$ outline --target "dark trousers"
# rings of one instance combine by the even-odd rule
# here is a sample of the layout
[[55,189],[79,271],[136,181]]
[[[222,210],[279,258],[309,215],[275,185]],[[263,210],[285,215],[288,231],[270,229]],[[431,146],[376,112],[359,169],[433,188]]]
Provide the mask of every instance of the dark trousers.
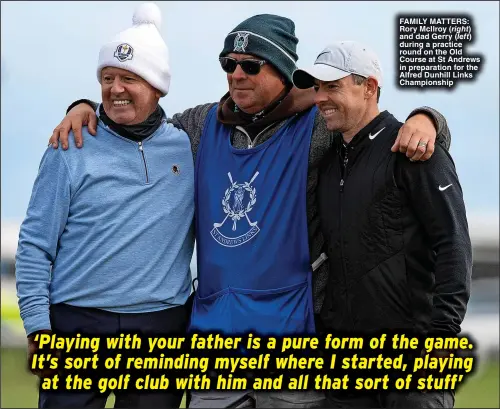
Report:
[[326,391],[327,407],[332,408],[411,408],[453,408],[455,403],[455,393],[451,390],[437,390],[428,392],[416,391],[404,391],[390,392],[370,393],[354,392],[350,394],[344,393],[336,393],[336,391]]
[[[97,309],[76,307],[65,304],[51,305],[51,324],[54,333],[59,334],[79,333],[83,336],[87,334],[95,336],[114,336],[128,332],[137,332],[146,336],[150,335],[163,336],[170,334],[178,335],[185,333],[188,321],[189,313],[187,306],[176,307],[152,313],[136,314],[123,314],[113,313]],[[42,390],[40,385],[39,392],[39,408],[104,408],[108,397],[111,392],[75,391],[58,390],[54,391]],[[163,408],[179,407],[183,396],[183,391],[169,390],[142,393],[134,390],[115,390],[115,408],[140,408],[144,407]]]

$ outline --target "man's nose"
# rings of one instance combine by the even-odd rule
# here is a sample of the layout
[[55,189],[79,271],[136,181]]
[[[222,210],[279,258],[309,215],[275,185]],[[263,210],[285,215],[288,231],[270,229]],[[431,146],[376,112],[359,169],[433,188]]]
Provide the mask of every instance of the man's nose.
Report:
[[120,79],[116,78],[115,79],[113,82],[113,84],[111,90],[112,93],[117,94],[124,92],[124,88],[122,84],[121,83]]
[[237,65],[235,70],[232,75],[233,79],[238,80],[246,79],[247,75],[242,69],[240,65]]
[[317,105],[322,104],[320,103],[325,102],[329,99],[328,98],[325,92],[321,90],[318,90],[315,95],[314,99],[314,103]]

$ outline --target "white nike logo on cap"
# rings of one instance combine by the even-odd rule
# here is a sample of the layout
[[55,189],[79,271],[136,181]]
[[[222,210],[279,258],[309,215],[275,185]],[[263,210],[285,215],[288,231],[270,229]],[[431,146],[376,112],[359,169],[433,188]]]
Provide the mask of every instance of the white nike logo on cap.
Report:
[[439,190],[442,191],[446,190],[447,189],[451,186],[453,185],[451,184],[448,185],[444,187],[441,187],[441,185],[439,185]]
[[370,132],[369,136],[369,139],[372,140],[381,132],[385,129],[385,127],[383,128],[373,135]]

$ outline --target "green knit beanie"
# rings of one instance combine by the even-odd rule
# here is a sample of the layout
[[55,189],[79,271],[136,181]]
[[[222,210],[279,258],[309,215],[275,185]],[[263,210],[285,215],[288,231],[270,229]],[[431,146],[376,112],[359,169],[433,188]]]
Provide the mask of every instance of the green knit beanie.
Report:
[[265,14],[253,16],[236,26],[226,37],[220,57],[223,57],[230,53],[250,54],[260,58],[264,59],[273,65],[279,72],[283,74],[287,81],[292,82],[292,75],[296,67],[296,62],[298,58],[296,51],[298,39],[295,35],[295,25],[293,21],[287,18],[275,15]]

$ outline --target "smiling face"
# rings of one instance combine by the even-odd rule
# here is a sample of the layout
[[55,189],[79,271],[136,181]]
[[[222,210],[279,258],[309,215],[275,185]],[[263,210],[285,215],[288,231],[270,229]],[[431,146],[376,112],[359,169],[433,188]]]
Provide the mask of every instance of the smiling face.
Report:
[[314,88],[316,91],[315,102],[319,109],[321,114],[325,120],[329,131],[338,131],[344,133],[348,132],[352,129],[356,128],[359,121],[363,118],[367,108],[367,101],[365,97],[365,86],[361,85],[356,85],[351,75],[336,81],[327,82],[315,80]]
[[103,105],[104,110],[109,118],[117,124],[128,125],[134,125],[145,121],[155,110],[162,94],[143,79],[137,75],[129,71],[113,67],[105,67],[101,72],[101,89]]
[[[282,80],[282,76],[271,64],[267,63],[261,66],[260,72],[256,75],[250,75],[245,73],[239,64],[233,73],[228,73],[227,78],[231,97],[235,103],[240,109],[249,114],[254,114],[261,111],[273,102],[284,89],[285,86]],[[247,54],[230,53],[227,56],[239,61],[247,59],[256,60],[260,60],[260,58]]]

